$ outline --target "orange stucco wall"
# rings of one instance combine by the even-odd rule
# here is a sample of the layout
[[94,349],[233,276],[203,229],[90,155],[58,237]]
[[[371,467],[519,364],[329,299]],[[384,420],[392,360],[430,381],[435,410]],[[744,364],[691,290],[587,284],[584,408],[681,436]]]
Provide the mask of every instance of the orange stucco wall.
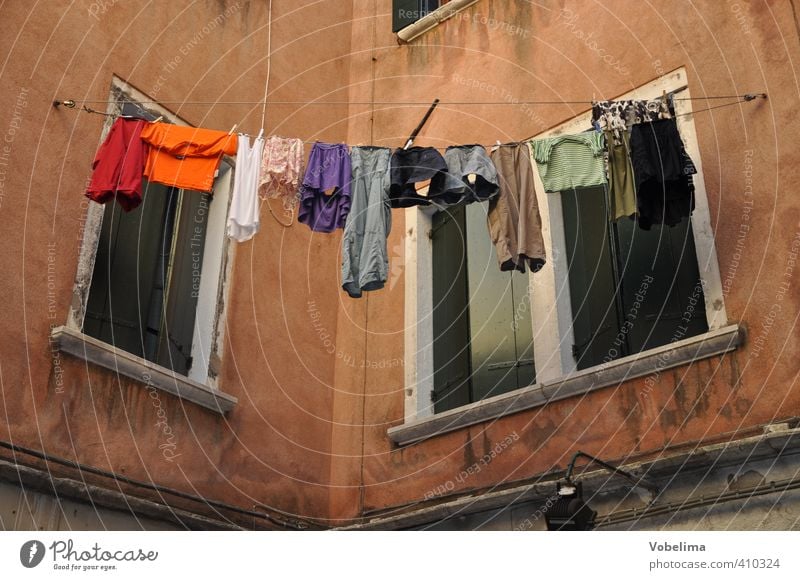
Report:
[[[749,329],[749,342],[735,353],[664,372],[653,389],[645,389],[643,379],[437,437],[402,449],[394,448],[386,436],[386,428],[403,423],[403,368],[373,369],[374,362],[389,361],[403,352],[402,281],[353,307],[352,320],[340,320],[338,341],[366,345],[365,355],[354,351],[355,365],[337,364],[336,386],[357,385],[366,396],[342,394],[352,427],[340,426],[342,446],[333,453],[357,455],[363,445],[363,490],[356,489],[360,474],[340,468],[338,475],[353,486],[351,493],[332,494],[332,513],[348,515],[359,496],[364,511],[382,510],[448,494],[505,484],[563,467],[577,449],[615,460],[650,457],[667,448],[730,437],[752,426],[799,414],[800,394],[796,388],[798,335],[796,321],[799,301],[791,245],[800,230],[800,210],[792,192],[798,178],[798,154],[793,143],[798,130],[796,64],[800,56],[795,16],[790,2],[658,2],[649,6],[624,2],[496,2],[481,1],[407,45],[399,46],[389,30],[388,2],[381,2],[375,35],[353,32],[352,84],[358,88],[374,76],[375,101],[427,102],[437,97],[445,101],[585,101],[593,97],[613,98],[680,67],[686,68],[693,97],[767,91],[770,99],[694,115],[729,318]],[[435,111],[416,144],[442,147],[454,143],[490,143],[526,138],[587,110],[587,105],[442,106]],[[412,108],[376,106],[374,144],[399,146],[424,112],[426,104]],[[398,248],[405,234],[403,213],[397,210],[388,248]],[[509,436],[515,441],[486,467],[477,461]],[[358,3],[353,18],[372,19],[371,3]],[[349,135],[364,139],[365,127],[355,116]],[[362,52],[369,50],[376,59],[373,70]],[[695,111],[720,102],[695,101]],[[756,352],[752,344],[761,335],[763,347]],[[789,291],[779,292],[780,282],[791,283]],[[769,316],[776,303],[781,315]],[[745,189],[752,178],[752,198]]]
[[[88,2],[6,3],[1,10],[6,33],[1,38],[0,94],[5,103],[25,102],[15,114],[13,105],[0,110],[2,134],[13,138],[4,172],[0,217],[3,232],[0,358],[0,438],[86,464],[247,508],[262,502],[292,513],[324,515],[328,489],[333,362],[319,347],[317,333],[302,317],[311,299],[323,310],[335,310],[338,301],[336,256],[340,236],[312,236],[306,226],[283,229],[263,207],[262,230],[254,241],[236,247],[220,387],[240,400],[236,410],[224,418],[162,392],[157,406],[141,384],[63,355],[56,376],[48,336],[50,326],[65,324],[75,278],[87,202],[82,195],[105,117],[51,107],[54,99],[106,100],[115,74],[195,125],[226,130],[237,122],[241,131],[257,134],[261,117],[260,105],[208,107],[181,103],[185,101],[258,101],[263,98],[267,48],[267,3],[241,0],[172,3]],[[350,6],[343,2],[298,2],[274,2],[270,92],[274,100],[343,100],[335,88],[347,85]],[[345,106],[276,105],[268,110],[266,133],[334,141],[345,140]],[[174,459],[165,459],[163,423],[174,433]],[[286,220],[278,203],[272,202],[279,219]],[[334,333],[336,318],[327,323]],[[88,104],[103,111],[105,104]]]
[[[389,245],[392,273],[386,289],[352,301],[338,288],[340,235],[312,234],[302,223],[283,229],[263,206],[261,233],[235,250],[220,387],[239,398],[238,406],[223,418],[163,393],[161,400],[177,444],[175,460],[164,459],[153,403],[142,385],[64,355],[57,377],[48,339],[49,327],[65,323],[75,277],[86,206],[82,193],[105,118],[51,107],[53,99],[106,99],[114,73],[163,103],[194,125],[227,130],[233,124],[254,135],[260,126],[260,106],[197,106],[182,101],[259,101],[266,72],[267,2],[240,0],[159,3],[158,8],[89,0],[41,5],[4,4],[0,12],[7,33],[0,36],[1,155],[0,224],[0,290],[0,439],[246,508],[261,502],[296,514],[345,521],[364,513],[417,502],[448,481],[451,493],[522,480],[562,466],[577,448],[609,460],[658,454],[665,447],[728,437],[765,422],[798,414],[798,285],[790,263],[793,240],[800,230],[800,210],[793,193],[798,183],[798,27],[790,1],[657,3],[554,1],[532,3],[483,0],[405,46],[391,33],[390,0],[274,0],[271,76],[266,132],[305,139],[400,146],[428,105],[394,106],[382,102],[541,100],[586,101],[594,95],[613,98],[681,66],[687,70],[693,96],[769,92],[770,99],[695,115],[721,276],[729,279],[725,303],[729,320],[747,326],[750,341],[733,354],[665,372],[645,397],[641,379],[398,449],[387,439],[386,428],[403,423],[404,351],[403,211],[395,211]],[[416,143],[437,146],[522,139],[560,123],[587,109],[583,106],[439,106]],[[510,435],[514,441],[485,468],[465,478],[457,475]],[[317,100],[352,103],[320,106],[275,103]],[[744,213],[747,179],[752,179],[753,211]],[[790,289],[777,298],[780,282],[789,282]],[[221,25],[208,25],[228,10]]]

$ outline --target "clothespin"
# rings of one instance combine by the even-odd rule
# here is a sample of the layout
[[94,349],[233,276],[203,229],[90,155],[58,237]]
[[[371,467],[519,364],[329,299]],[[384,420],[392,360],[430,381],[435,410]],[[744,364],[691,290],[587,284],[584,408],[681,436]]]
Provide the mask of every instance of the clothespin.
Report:
[[230,130],[228,134],[228,135],[232,135],[234,131],[238,125],[239,124],[234,124],[232,128]]
[[257,137],[255,138],[258,139],[262,138],[264,131],[263,127],[262,127],[259,132]]
[[153,121],[153,123],[157,123],[162,121],[163,119],[163,114]]
[[668,106],[666,90],[662,90],[661,103],[661,109],[659,113],[659,119],[670,119],[671,117]]

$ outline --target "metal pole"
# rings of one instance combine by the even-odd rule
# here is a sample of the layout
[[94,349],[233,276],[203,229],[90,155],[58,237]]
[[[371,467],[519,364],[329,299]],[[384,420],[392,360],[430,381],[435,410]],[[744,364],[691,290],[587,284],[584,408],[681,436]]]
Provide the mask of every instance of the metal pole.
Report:
[[565,478],[569,482],[571,482],[572,473],[574,469],[576,461],[579,457],[584,457],[590,460],[589,464],[595,463],[633,483],[635,486],[639,486],[651,491],[654,495],[658,495],[658,488],[648,483],[644,482],[642,478],[637,478],[630,474],[601,460],[579,450],[572,458],[568,467]]
[[421,130],[426,123],[433,111],[440,102],[438,98],[436,98],[431,105],[419,124],[414,130],[409,137],[403,149],[407,149],[411,146]]

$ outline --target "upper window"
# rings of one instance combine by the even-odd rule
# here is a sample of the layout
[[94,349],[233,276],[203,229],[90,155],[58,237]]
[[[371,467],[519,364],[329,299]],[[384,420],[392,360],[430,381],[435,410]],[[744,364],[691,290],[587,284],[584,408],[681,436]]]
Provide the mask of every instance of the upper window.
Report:
[[[224,159],[219,167],[212,194],[181,189],[143,180],[141,205],[127,213],[113,200],[105,205],[82,323],[83,333],[180,374],[204,383],[215,376],[216,332],[222,279],[227,243],[224,232],[232,170],[231,164]],[[130,100],[120,98],[121,114],[149,117],[152,113]]]
[[439,0],[393,0],[392,7],[392,31],[396,32],[412,24],[434,10],[438,9],[443,2]]

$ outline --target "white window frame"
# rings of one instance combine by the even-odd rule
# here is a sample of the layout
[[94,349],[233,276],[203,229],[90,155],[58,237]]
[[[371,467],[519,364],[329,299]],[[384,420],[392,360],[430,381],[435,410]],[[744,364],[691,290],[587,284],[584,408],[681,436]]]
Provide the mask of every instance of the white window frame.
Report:
[[[219,173],[214,182],[213,202],[209,204],[208,218],[191,354],[193,363],[188,376],[184,376],[83,334],[82,330],[91,284],[97,250],[106,206],[88,201],[73,296],[65,326],[53,329],[53,338],[64,351],[199,404],[213,410],[224,412],[231,409],[236,402],[236,398],[219,391],[218,372],[224,345],[225,318],[235,246],[226,235],[227,217],[230,206],[235,161],[226,157],[220,165]],[[113,76],[107,113],[118,113],[118,106],[115,101],[120,94],[133,103],[146,103],[143,107],[164,117],[176,125],[191,126],[186,121],[156,103],[149,97],[118,77]],[[105,139],[114,119],[109,117],[101,134],[100,143]]]
[[[687,151],[698,170],[694,177],[695,207],[691,219],[699,271],[704,292],[706,317],[709,330],[704,334],[577,372],[572,352],[573,324],[566,257],[563,219],[560,195],[546,193],[533,161],[536,193],[540,211],[547,262],[540,271],[529,276],[537,384],[434,415],[432,397],[433,390],[432,251],[430,233],[434,208],[406,207],[405,268],[405,424],[389,430],[390,437],[397,442],[406,443],[501,415],[498,409],[514,412],[566,396],[587,392],[571,385],[591,376],[600,379],[592,381],[591,388],[598,388],[612,384],[611,375],[618,376],[623,365],[635,365],[635,370],[628,369],[623,376],[625,380],[653,373],[655,357],[670,350],[681,349],[682,356],[656,368],[667,368],[734,349],[743,340],[739,326],[727,326],[727,318],[698,141],[692,115],[692,100],[675,100],[678,127]],[[685,69],[681,68],[621,96],[617,99],[654,99],[666,92],[679,91],[678,97],[685,99],[691,96]],[[590,110],[536,136],[540,138],[580,132],[591,126]],[[556,397],[547,394],[555,384],[561,391]],[[603,379],[600,372],[607,372],[609,376]]]
[[[536,164],[533,162],[536,192],[543,224],[547,224],[543,231],[549,263],[533,279],[532,311],[534,328],[539,330],[535,336],[535,351],[545,351],[535,357],[538,376],[545,380],[559,377],[575,371],[577,363],[572,355],[574,340],[572,326],[573,322],[566,255],[562,205],[560,195],[545,192]],[[702,162],[692,114],[692,100],[675,100],[675,109],[677,125],[687,151],[697,169],[697,174],[693,176],[695,191],[695,208],[691,217],[698,267],[705,298],[706,320],[710,331],[723,328],[727,323],[722,286],[702,168]],[[648,100],[660,97],[665,92],[678,92],[677,98],[684,99],[691,97],[685,70],[682,68],[622,96],[617,100],[636,99]],[[591,110],[535,137],[537,139],[581,132],[591,125]]]

